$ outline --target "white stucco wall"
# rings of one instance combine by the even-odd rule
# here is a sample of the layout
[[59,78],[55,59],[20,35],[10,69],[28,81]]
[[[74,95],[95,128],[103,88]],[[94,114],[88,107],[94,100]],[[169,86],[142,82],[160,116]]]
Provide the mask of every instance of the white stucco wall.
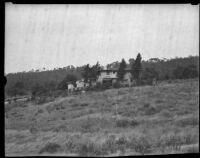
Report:
[[[117,78],[117,72],[112,73],[114,72],[109,72],[107,75],[107,72],[101,72],[99,76],[97,81],[100,82],[102,82],[104,78]],[[128,80],[129,83],[131,80],[131,74],[132,73],[128,72],[126,74],[125,72],[124,79],[124,80]]]

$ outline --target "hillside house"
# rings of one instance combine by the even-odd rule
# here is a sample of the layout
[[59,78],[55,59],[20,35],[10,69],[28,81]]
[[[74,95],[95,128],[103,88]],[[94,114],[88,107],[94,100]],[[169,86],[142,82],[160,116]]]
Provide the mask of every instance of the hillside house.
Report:
[[[111,69],[107,70],[101,70],[99,71],[99,75],[97,81],[98,82],[102,84],[108,82],[111,84],[115,83],[117,81],[118,77],[117,78],[118,69]],[[125,73],[126,72],[124,76],[123,83],[123,84],[127,85],[131,85],[132,81],[132,79],[131,70],[129,69],[125,69]]]

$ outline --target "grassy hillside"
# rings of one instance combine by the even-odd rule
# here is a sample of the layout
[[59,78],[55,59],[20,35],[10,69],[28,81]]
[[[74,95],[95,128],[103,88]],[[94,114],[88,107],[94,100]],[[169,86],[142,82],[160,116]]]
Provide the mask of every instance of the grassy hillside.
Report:
[[32,102],[27,102],[15,103],[5,106],[5,149],[6,155],[74,155],[100,156],[107,155],[129,155],[175,153],[199,152],[199,85],[198,80],[192,79],[187,80],[174,80],[172,83],[162,82],[157,87],[149,86],[115,89],[111,89],[100,92],[90,92],[76,96],[61,97],[52,102],[39,105],[36,105]]

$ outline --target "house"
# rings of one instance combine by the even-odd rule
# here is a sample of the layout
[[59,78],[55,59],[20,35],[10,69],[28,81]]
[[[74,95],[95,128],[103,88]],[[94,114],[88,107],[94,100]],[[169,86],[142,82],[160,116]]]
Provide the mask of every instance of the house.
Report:
[[80,80],[76,81],[76,86],[77,90],[81,90],[84,89],[85,84],[83,80]]
[[[99,71],[99,75],[97,81],[98,82],[102,84],[107,83],[109,83],[111,85],[117,81],[118,79],[117,75],[118,71],[118,69],[110,69],[108,70],[101,70]],[[125,73],[124,77],[123,82],[121,82],[122,84],[127,85],[131,85],[132,81],[132,79],[131,70],[129,69],[125,69]]]

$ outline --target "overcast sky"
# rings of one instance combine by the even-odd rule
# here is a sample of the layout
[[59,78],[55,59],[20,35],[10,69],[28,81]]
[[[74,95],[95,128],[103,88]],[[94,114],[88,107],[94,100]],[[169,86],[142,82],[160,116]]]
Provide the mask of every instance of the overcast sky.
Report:
[[162,58],[184,57],[190,55],[199,55],[199,9],[198,5],[183,4],[147,5],[148,4],[132,5],[18,5],[6,3],[5,40],[5,73],[24,71],[28,71],[32,69],[43,68],[51,69],[59,67],[64,67],[68,65],[80,66],[87,63],[94,64],[98,61],[103,65],[116,61],[121,61],[122,57],[128,62],[128,58],[135,58],[138,52],[140,52],[144,60],[155,57]]

